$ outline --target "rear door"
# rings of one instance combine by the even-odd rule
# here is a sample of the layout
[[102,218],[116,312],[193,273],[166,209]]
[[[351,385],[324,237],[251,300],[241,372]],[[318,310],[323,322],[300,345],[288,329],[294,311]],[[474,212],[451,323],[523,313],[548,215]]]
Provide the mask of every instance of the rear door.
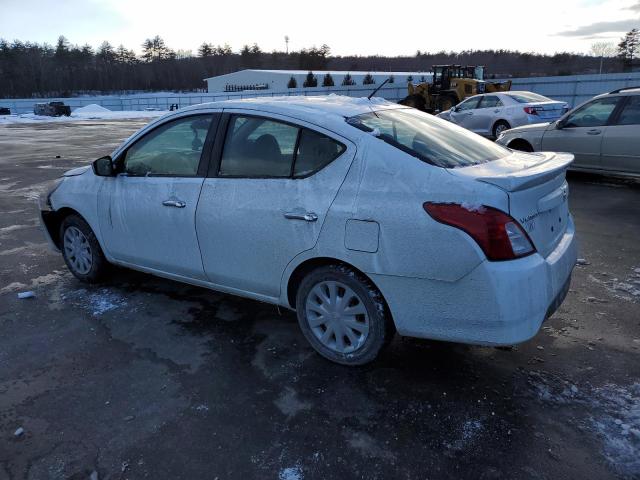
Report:
[[600,168],[601,162],[601,148],[602,140],[607,130],[608,122],[616,108],[620,97],[604,97],[592,101],[580,107],[566,117],[563,128],[551,128],[546,130],[542,139],[541,150],[545,151],[566,152],[574,153],[575,158],[573,166],[581,168]]
[[601,167],[605,170],[640,174],[640,95],[623,97],[625,102],[621,107],[620,112],[608,127],[604,135],[602,145],[602,158]]
[[204,183],[196,217],[196,224],[205,272],[211,282],[234,290],[272,297],[279,296],[281,277],[287,265],[296,255],[315,246],[327,212],[343,181],[355,154],[355,145],[331,132],[303,123],[292,123],[290,118],[275,115],[261,116],[252,111],[229,110],[221,125],[221,134],[216,142],[216,161]]

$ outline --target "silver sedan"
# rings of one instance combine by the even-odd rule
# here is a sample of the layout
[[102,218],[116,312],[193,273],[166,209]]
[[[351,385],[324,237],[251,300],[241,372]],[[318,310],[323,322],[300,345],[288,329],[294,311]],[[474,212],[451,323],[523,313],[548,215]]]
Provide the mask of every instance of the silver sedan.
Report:
[[512,149],[529,152],[548,151],[571,152],[576,158],[570,169],[607,174],[630,176],[640,176],[640,87],[617,90],[606,94],[600,95],[584,103],[555,122],[517,128],[501,133],[496,142]]
[[512,91],[477,95],[469,98],[449,110],[442,112],[436,116],[450,121],[483,136],[497,138],[503,131],[520,126],[555,121],[570,109],[566,102],[556,101],[532,92],[522,91]]

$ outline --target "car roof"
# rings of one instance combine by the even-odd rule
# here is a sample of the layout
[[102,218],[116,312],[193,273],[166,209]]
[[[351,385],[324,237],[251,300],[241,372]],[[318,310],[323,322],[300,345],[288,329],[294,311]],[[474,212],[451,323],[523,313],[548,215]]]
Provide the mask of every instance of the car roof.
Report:
[[332,94],[319,96],[289,96],[259,97],[243,99],[237,99],[206,103],[183,108],[180,112],[195,110],[216,108],[227,109],[243,109],[254,110],[283,115],[292,117],[315,124],[331,122],[337,120],[343,121],[345,118],[377,110],[396,108],[407,108],[400,105],[375,96],[369,100],[365,97],[356,98]]

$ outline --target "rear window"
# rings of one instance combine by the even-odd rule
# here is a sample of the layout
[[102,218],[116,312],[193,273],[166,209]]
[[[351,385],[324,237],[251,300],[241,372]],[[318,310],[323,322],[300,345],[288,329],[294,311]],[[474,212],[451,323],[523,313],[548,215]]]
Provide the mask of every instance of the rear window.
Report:
[[519,103],[545,102],[552,101],[550,98],[537,94],[530,92],[520,92],[516,93],[507,93],[508,97],[509,96]]
[[510,151],[474,133],[421,111],[409,108],[378,111],[363,114],[347,118],[349,124],[359,129],[372,134],[381,140],[411,155],[436,166],[446,168],[455,168],[481,164],[507,156]]

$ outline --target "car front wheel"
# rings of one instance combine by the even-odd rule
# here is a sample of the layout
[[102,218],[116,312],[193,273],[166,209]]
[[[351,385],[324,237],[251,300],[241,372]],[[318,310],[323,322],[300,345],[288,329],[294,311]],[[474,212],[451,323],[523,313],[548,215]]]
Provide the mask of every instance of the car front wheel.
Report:
[[502,120],[497,122],[494,126],[493,131],[493,136],[496,138],[503,132],[510,129],[511,128],[508,122]]
[[363,365],[375,359],[382,348],[390,342],[395,331],[388,309],[379,291],[366,277],[345,266],[331,265],[314,270],[304,278],[297,293],[296,306],[299,324],[305,336],[314,349],[329,360],[346,365]]
[[94,233],[88,224],[80,216],[72,214],[66,217],[62,222],[60,229],[60,245],[65,263],[73,275],[80,280],[90,283],[98,281],[104,274],[107,268],[108,263],[96,238]]

